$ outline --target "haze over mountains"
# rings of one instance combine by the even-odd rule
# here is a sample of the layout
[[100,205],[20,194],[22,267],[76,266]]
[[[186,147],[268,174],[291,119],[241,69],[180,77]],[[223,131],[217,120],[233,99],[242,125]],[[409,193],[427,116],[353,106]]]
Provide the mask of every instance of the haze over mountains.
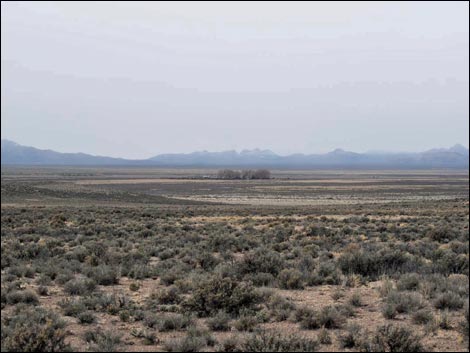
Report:
[[293,154],[286,156],[281,156],[269,150],[256,149],[252,150],[213,152],[202,151],[185,154],[161,154],[147,159],[135,160],[92,155],[81,153],[62,153],[50,150],[43,150],[18,144],[10,140],[2,139],[1,144],[1,165],[54,165],[127,166],[150,166],[187,167],[191,166],[198,167],[256,166],[286,168],[325,168],[329,167],[346,168],[469,168],[469,149],[459,144],[449,148],[438,148],[418,153],[399,153],[377,152],[358,153],[337,149],[325,154]]

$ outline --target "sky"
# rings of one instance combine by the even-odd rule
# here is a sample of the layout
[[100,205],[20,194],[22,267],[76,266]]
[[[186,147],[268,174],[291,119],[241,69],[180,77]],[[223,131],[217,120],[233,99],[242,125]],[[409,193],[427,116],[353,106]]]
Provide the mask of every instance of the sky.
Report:
[[204,150],[215,151],[263,148],[280,154],[301,153],[323,153],[338,148],[359,152],[372,151],[419,151],[461,143],[469,147],[469,2],[113,2],[1,2],[1,136],[21,144],[64,152],[78,152],[128,158],[146,158],[163,153],[180,153]]

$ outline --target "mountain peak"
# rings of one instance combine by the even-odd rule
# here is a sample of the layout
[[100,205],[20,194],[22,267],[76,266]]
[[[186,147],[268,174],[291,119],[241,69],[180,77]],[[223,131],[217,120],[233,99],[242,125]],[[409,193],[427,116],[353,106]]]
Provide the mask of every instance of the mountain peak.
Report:
[[355,152],[347,151],[341,148],[337,148],[327,154],[330,154],[334,155],[351,154],[355,154]]
[[265,155],[273,156],[277,155],[272,151],[267,149],[266,150],[262,150],[258,148],[256,148],[251,150],[245,149],[240,152],[240,155],[250,155],[254,156]]
[[470,150],[461,144],[455,144],[455,145],[449,148],[449,151],[462,154],[464,155],[468,155]]
[[449,148],[435,148],[424,152],[425,154],[440,153],[452,153],[461,155],[467,157],[469,156],[469,149],[464,146],[461,144],[455,144],[455,145]]
[[2,148],[4,146],[19,146],[19,144],[13,141],[6,139],[1,139],[1,144]]
[[420,153],[357,153],[338,148],[326,154],[312,154],[308,155],[298,153],[285,156],[280,156],[271,151],[257,148],[252,150],[212,152],[202,151],[185,154],[161,154],[148,159],[138,160],[130,160],[106,157],[94,156],[81,153],[61,153],[50,150],[44,150],[31,147],[23,146],[7,139],[2,139],[1,160],[2,165],[14,164],[35,165],[130,165],[139,166],[144,165],[167,166],[211,166],[216,167],[231,166],[284,167],[308,168],[341,167],[350,167],[412,168],[432,168],[441,167],[468,168],[468,148],[458,143],[452,147],[431,150]]

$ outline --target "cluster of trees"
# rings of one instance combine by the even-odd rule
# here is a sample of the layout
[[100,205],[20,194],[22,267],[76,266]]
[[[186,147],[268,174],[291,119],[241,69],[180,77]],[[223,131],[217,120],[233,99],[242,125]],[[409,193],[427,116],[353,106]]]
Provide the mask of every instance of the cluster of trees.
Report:
[[271,177],[270,171],[266,169],[250,170],[240,170],[242,171],[227,169],[218,171],[217,177],[220,179],[245,179],[249,180],[254,179],[270,179]]

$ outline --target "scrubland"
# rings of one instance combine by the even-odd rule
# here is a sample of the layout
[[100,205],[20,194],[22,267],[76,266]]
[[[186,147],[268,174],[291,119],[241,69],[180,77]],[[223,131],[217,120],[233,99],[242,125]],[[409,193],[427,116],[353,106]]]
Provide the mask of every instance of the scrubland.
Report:
[[273,171],[271,180],[217,180],[215,170],[193,170],[65,168],[2,168],[1,249],[1,341],[2,351],[288,351],[360,351],[371,352],[468,351],[469,299],[469,222],[468,171]]

